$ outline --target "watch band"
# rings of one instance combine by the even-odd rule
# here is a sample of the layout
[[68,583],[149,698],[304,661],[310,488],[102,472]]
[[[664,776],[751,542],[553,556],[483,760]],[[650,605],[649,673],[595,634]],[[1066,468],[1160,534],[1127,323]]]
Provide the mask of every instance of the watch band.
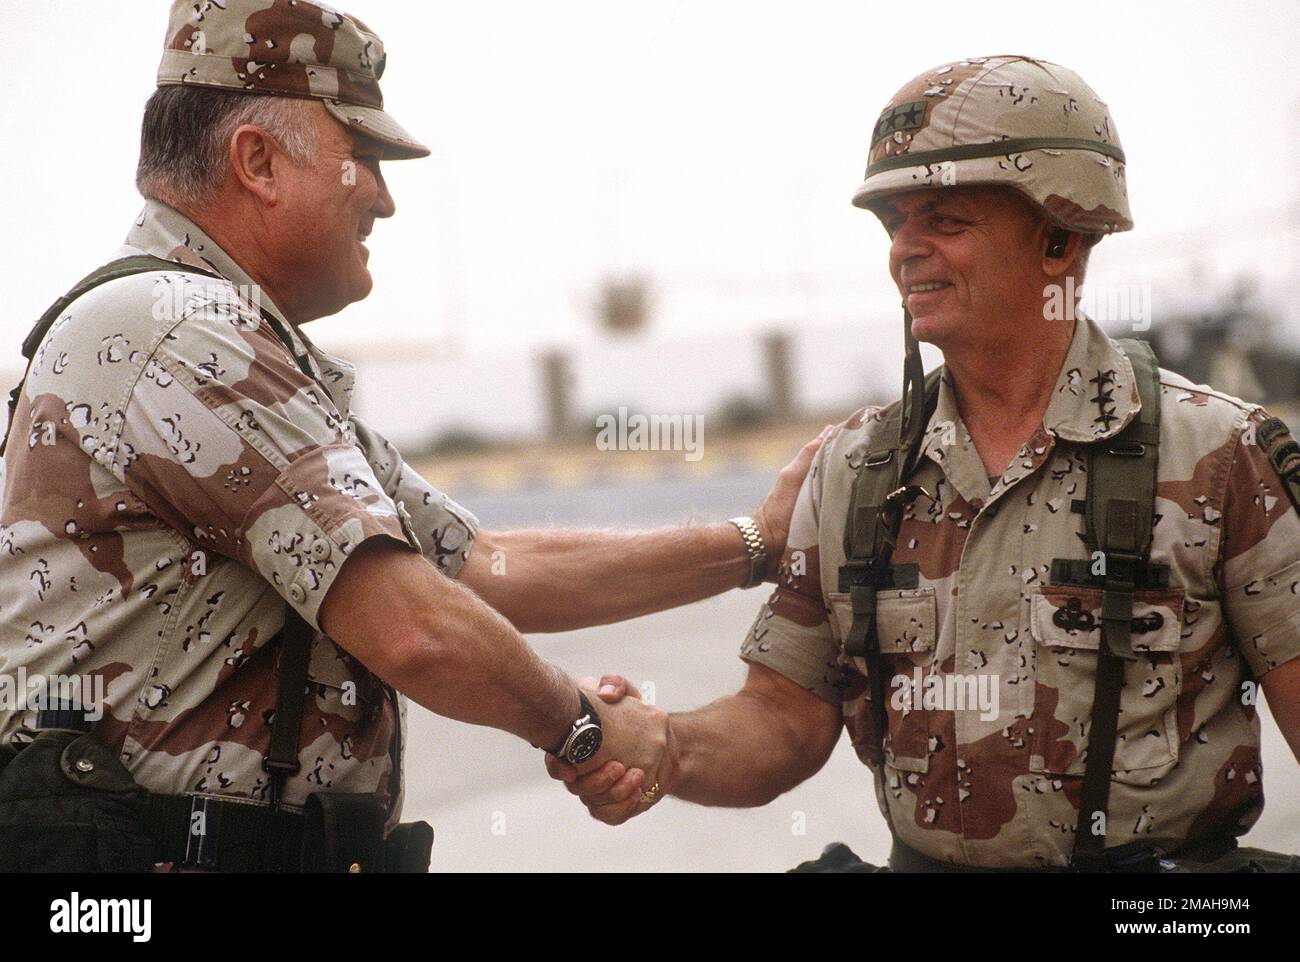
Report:
[[740,531],[750,562],[750,569],[748,577],[742,588],[752,588],[762,583],[766,574],[767,566],[767,556],[766,547],[759,529],[751,517],[742,516],[728,519],[728,523],[733,525]]
[[601,727],[600,719],[594,708],[580,688],[578,692],[580,701],[580,714],[574,721],[569,732],[562,743],[556,749],[544,749],[550,754],[560,758],[565,758],[575,735],[587,724],[594,724],[597,728]]

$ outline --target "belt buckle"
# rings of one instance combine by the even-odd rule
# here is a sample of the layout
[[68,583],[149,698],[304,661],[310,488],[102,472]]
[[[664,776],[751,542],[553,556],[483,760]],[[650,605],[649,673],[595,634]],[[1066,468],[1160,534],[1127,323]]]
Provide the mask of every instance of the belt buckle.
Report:
[[187,826],[186,848],[183,866],[207,869],[216,868],[218,860],[220,826],[222,806],[218,800],[209,796],[191,796],[191,804]]

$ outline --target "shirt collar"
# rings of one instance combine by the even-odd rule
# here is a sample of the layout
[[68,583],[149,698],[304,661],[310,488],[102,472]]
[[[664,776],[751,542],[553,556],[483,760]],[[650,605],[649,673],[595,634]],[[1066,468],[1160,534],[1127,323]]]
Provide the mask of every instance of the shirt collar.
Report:
[[1050,449],[1053,436],[1070,442],[1088,443],[1112,437],[1120,432],[1138,413],[1141,403],[1132,366],[1125,354],[1091,319],[1079,316],[1040,429],[1029,441],[991,490],[986,472],[960,416],[949,371],[942,370],[938,399],[922,442],[921,456],[939,465],[947,479],[968,502],[979,507],[1037,468]]
[[[148,199],[127,236],[126,245],[158,257],[215,272],[233,283],[246,298],[257,286],[247,272],[197,224],[175,209],[154,199]],[[312,363],[317,379],[328,392],[343,418],[348,417],[355,381],[355,369],[351,364],[318,348],[304,333],[289,322],[281,311],[265,293],[259,290],[255,299],[250,298],[250,308],[264,310],[278,320],[292,342],[292,350],[300,356],[307,356]]]
[[[1087,443],[1115,436],[1138,414],[1141,402],[1132,365],[1121,349],[1089,318],[1078,316],[1071,343],[1053,389],[1053,396],[1044,415],[1043,426],[1047,431],[1066,441]],[[954,428],[965,436],[949,374],[945,368],[934,413],[928,425],[922,450],[926,454],[944,444],[952,445]]]
[[1048,431],[1065,440],[1086,443],[1113,437],[1132,421],[1142,406],[1132,364],[1117,344],[1108,337],[1092,319],[1078,316],[1070,348],[1058,376],[1052,399],[1044,416],[1043,425]]

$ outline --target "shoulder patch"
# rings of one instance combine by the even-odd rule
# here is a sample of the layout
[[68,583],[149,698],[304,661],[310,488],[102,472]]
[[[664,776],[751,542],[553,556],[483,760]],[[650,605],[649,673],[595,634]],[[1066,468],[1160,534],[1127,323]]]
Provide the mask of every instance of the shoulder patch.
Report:
[[1300,444],[1295,440],[1286,424],[1279,418],[1272,416],[1255,427],[1255,439],[1278,474],[1298,514],[1300,514]]

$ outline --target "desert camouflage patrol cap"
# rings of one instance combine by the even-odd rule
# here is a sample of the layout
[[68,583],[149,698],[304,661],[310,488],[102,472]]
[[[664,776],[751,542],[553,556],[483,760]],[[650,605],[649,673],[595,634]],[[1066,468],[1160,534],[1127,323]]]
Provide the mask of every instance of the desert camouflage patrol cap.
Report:
[[173,0],[157,85],[196,85],[250,93],[318,99],[341,124],[386,144],[385,159],[406,159],[426,156],[431,152],[385,111],[379,83],[387,59],[381,39],[358,19],[321,4],[294,0]]
[[1099,235],[1133,228],[1126,191],[1125,156],[1107,106],[1076,73],[1059,65],[1021,56],[976,57],[945,64],[920,74],[893,96],[874,126],[865,179],[852,198],[855,206],[867,208],[891,194],[918,188],[960,185],[1003,185],[1016,189],[1040,206],[1053,221],[1068,229]]

